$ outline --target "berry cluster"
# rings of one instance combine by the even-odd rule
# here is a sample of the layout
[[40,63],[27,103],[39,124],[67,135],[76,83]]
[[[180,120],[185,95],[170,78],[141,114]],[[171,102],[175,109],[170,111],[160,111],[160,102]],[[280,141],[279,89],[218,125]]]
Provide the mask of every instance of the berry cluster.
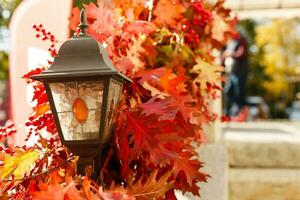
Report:
[[28,121],[24,124],[28,127],[30,127],[29,133],[25,139],[25,141],[28,141],[32,134],[36,135],[36,137],[39,133],[38,131],[44,128],[46,128],[47,131],[53,134],[55,134],[57,131],[53,116],[51,113],[46,113],[36,118],[33,116],[29,117]]
[[0,140],[9,136],[10,136],[14,135],[17,131],[15,127],[14,123],[10,122],[12,121],[7,121],[4,127],[0,127]]
[[186,32],[185,37],[185,41],[192,46],[196,46],[200,43],[201,34],[203,34],[205,26],[213,20],[212,15],[209,11],[205,9],[202,3],[203,2],[196,2],[192,4],[192,9],[193,13],[190,18],[187,19],[187,18],[183,20],[182,25],[182,31]]
[[32,70],[26,74],[25,75],[24,74],[22,78],[26,79],[26,81],[28,84],[33,82],[33,80],[29,78],[31,77],[31,76],[42,73],[45,69],[46,68],[40,67],[42,68],[37,68],[33,70]]
[[48,50],[49,51],[51,56],[54,57],[57,55],[57,50],[55,48],[56,43],[57,45],[57,40],[56,40],[54,35],[49,31],[45,31],[47,30],[42,26],[44,25],[40,24],[38,25],[33,25],[33,27],[37,33],[35,36],[37,37],[35,38],[42,38],[43,41],[49,40],[51,43],[51,44]]
[[[17,129],[15,127],[14,123],[10,122],[12,121],[7,121],[5,125],[6,126],[0,127],[0,143],[1,141],[1,140],[5,140],[6,138],[14,135],[15,133],[16,135]],[[5,148],[0,145],[0,151],[2,151],[6,153],[6,154],[10,154],[12,155],[14,153],[12,149],[10,148]],[[4,164],[0,162],[0,166]]]
[[197,26],[197,25],[203,28],[204,28],[206,24],[211,22],[213,18],[212,19],[212,15],[210,11],[206,10],[201,2],[197,2],[193,4],[192,3],[193,8],[194,18],[192,20],[193,25]]

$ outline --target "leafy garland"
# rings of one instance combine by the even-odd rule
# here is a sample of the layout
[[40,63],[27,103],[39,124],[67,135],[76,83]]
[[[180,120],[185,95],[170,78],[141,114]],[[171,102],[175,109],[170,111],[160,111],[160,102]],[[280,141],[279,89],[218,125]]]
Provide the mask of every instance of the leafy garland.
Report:
[[[217,115],[211,112],[209,103],[217,98],[217,93],[220,87],[222,68],[214,64],[215,59],[211,52],[223,46],[232,33],[236,20],[229,17],[230,11],[223,7],[224,1],[220,0],[215,3],[210,1],[164,0],[151,1],[141,0],[126,0],[100,1],[96,4],[85,5],[89,26],[88,33],[107,48],[111,59],[117,68],[133,80],[132,84],[124,86],[122,99],[118,107],[115,130],[111,140],[109,152],[97,182],[76,175],[76,158],[61,146],[43,85],[28,78],[32,75],[41,73],[47,66],[32,71],[24,76],[28,83],[33,85],[35,90],[33,100],[36,104],[33,115],[25,122],[29,132],[26,141],[35,136],[39,138],[34,147],[12,147],[4,149],[0,152],[0,196],[4,198],[17,199],[120,199],[176,199],[175,189],[199,195],[199,182],[207,181],[208,175],[199,171],[203,164],[199,160],[198,155],[193,146],[202,144],[204,138],[202,126],[217,119]],[[57,54],[55,46],[57,42],[53,34],[40,25],[35,25],[34,28],[37,32],[37,37],[50,42],[49,51],[53,57]],[[0,128],[0,137],[6,138],[18,132],[12,123]],[[79,8],[73,8],[69,27],[75,31],[79,21]],[[42,132],[47,130],[47,136]]]

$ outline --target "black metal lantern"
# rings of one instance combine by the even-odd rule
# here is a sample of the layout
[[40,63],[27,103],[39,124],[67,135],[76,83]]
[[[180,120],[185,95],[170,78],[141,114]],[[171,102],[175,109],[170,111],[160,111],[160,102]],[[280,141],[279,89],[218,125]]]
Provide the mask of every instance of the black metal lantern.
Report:
[[127,77],[117,71],[113,66],[104,48],[95,40],[86,34],[87,25],[86,24],[86,15],[83,9],[81,13],[80,33],[64,43],[59,50],[59,52],[50,68],[41,74],[32,76],[31,78],[40,81],[44,83],[49,100],[51,109],[53,113],[62,144],[69,148],[71,152],[79,157],[79,173],[84,174],[84,169],[88,164],[95,168],[99,168],[97,158],[101,157],[101,153],[105,145],[109,139],[114,125],[113,118],[113,113],[122,91],[122,84],[130,81]]

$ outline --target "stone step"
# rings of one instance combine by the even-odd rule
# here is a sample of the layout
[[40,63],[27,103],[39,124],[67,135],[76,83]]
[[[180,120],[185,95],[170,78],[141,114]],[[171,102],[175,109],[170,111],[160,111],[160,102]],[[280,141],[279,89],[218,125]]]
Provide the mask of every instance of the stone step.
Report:
[[274,169],[270,168],[262,169],[241,169],[231,168],[229,171],[229,200],[300,200],[300,169]]
[[294,126],[290,125],[274,123],[264,123],[254,122],[256,123],[237,124],[231,125],[223,128],[224,134],[224,139],[227,147],[228,153],[229,165],[232,167],[242,168],[243,167],[258,168],[262,167],[273,168],[300,168],[300,130]]

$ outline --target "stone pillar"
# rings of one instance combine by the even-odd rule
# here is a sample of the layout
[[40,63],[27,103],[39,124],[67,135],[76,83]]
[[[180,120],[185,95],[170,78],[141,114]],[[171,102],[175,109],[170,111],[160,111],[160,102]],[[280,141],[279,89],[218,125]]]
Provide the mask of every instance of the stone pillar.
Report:
[[[202,170],[207,173],[211,176],[207,183],[200,183],[201,193],[201,198],[192,198],[190,195],[189,199],[193,199],[208,200],[228,200],[228,166],[227,153],[225,145],[223,141],[221,123],[218,119],[218,121],[204,127],[204,132],[207,139],[207,142],[202,145],[198,150],[200,156],[200,160],[204,162],[204,167]],[[222,113],[222,102],[221,98],[219,98],[211,103],[211,108],[214,112],[220,116]],[[219,94],[221,96],[221,90]]]
[[180,192],[176,193],[178,200],[228,200],[228,174],[227,159],[227,155],[225,145],[213,143],[204,146],[198,149],[199,153],[201,157],[201,161],[205,161],[205,167],[201,170],[207,173],[211,176],[207,183],[200,183],[198,184],[201,189],[200,192],[201,197],[195,197],[192,193],[188,193],[184,195]]
[[[204,127],[204,131],[206,138],[206,142],[202,146],[197,148],[197,152],[199,152],[200,160],[204,162],[204,168],[200,169],[204,172],[208,173],[211,177],[207,183],[199,183],[201,197],[196,197],[189,193],[183,195],[181,192],[177,192],[176,195],[179,200],[228,200],[228,166],[227,151],[225,145],[223,141],[222,132],[221,122],[216,122],[211,124]],[[210,106],[214,113],[221,115],[222,113],[222,107],[221,98],[220,98],[212,102]],[[221,91],[219,95],[221,96]]]

